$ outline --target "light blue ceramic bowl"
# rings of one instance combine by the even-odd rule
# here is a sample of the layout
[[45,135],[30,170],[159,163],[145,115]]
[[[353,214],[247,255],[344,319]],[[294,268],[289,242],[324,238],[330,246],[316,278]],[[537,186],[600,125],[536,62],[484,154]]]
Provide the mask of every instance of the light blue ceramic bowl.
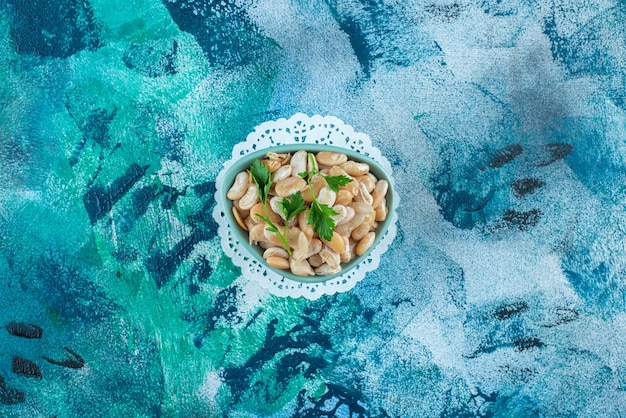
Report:
[[[231,166],[225,174],[223,182],[220,186],[220,197],[225,206],[224,211],[230,227],[234,235],[241,245],[259,262],[263,264],[266,268],[275,272],[279,275],[297,282],[312,283],[318,283],[333,279],[346,273],[367,258],[371,252],[378,244],[391,224],[395,210],[394,193],[394,185],[392,179],[376,161],[360,153],[342,148],[333,146],[313,144],[291,144],[272,147],[251,153],[242,157]],[[232,212],[232,202],[225,196],[232,185],[237,174],[249,168],[253,161],[265,158],[268,152],[285,153],[294,153],[298,150],[302,150],[316,154],[321,151],[339,152],[347,155],[350,160],[365,163],[370,166],[370,172],[378,178],[387,180],[389,187],[386,197],[386,203],[389,213],[385,220],[379,223],[376,231],[376,238],[374,243],[366,253],[353,259],[348,263],[342,263],[340,272],[333,275],[321,276],[298,276],[293,274],[288,270],[282,270],[270,267],[263,258],[263,249],[257,245],[249,245],[248,240],[248,233],[237,224]]]

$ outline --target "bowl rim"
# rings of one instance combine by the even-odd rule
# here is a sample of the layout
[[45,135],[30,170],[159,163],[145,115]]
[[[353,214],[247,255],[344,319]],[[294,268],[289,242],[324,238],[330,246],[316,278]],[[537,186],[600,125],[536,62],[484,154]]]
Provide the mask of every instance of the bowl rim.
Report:
[[[243,250],[266,268],[281,277],[297,282],[310,284],[321,283],[337,278],[349,272],[367,259],[386,234],[393,220],[397,202],[394,198],[395,186],[393,178],[376,160],[360,152],[333,145],[310,143],[297,143],[293,144],[277,145],[259,149],[245,155],[237,156],[233,163],[224,173],[221,184],[217,185],[219,194],[227,224],[231,231]],[[389,187],[385,199],[389,211],[385,220],[380,222],[376,230],[375,241],[365,254],[356,257],[347,263],[341,263],[342,269],[337,273],[330,275],[298,276],[288,271],[270,267],[262,256],[264,250],[259,245],[252,245],[248,243],[248,233],[239,226],[235,220],[232,211],[233,202],[225,197],[237,174],[247,169],[254,160],[265,158],[267,152],[286,153],[293,153],[299,150],[315,153],[323,151],[337,152],[346,154],[350,160],[366,163],[370,166],[370,170],[377,178],[387,180]]]

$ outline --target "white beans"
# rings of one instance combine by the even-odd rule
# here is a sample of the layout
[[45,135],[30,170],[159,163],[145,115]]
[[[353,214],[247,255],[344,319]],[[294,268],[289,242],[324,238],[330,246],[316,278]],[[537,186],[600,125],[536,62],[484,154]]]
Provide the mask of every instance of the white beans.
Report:
[[284,248],[274,247],[270,247],[264,251],[263,256],[266,260],[270,257],[280,257],[285,259],[289,259],[289,255],[287,252]]
[[239,205],[241,209],[249,210],[256,204],[259,199],[256,188],[255,184],[250,184],[247,190],[243,196],[239,200]]
[[372,207],[377,208],[385,199],[388,189],[388,182],[385,180],[379,180],[376,184],[375,188],[372,193],[372,197],[373,199],[372,203]]
[[332,191],[330,188],[325,186],[321,188],[318,195],[317,194],[317,199],[320,204],[324,204],[329,206],[333,206],[335,202],[336,198],[336,192]]
[[296,261],[291,257],[289,261],[290,265],[291,272],[296,275],[300,276],[304,276],[315,275],[315,273],[310,264],[306,260]]
[[272,174],[272,182],[275,183],[279,181],[287,178],[291,176],[292,172],[292,166],[290,165],[284,165],[279,168],[273,173]]
[[298,177],[291,176],[277,182],[275,186],[276,194],[281,197],[288,197],[297,192],[298,191],[302,191],[307,185],[306,181],[302,178],[298,176]]
[[231,200],[236,200],[241,198],[245,194],[248,189],[249,183],[249,175],[246,171],[238,173],[232,186],[227,193],[227,198]]
[[[376,240],[376,228],[388,217],[387,196],[389,185],[386,180],[378,180],[371,172],[368,164],[350,160],[346,154],[339,152],[319,152],[311,158],[308,152],[301,150],[292,155],[270,152],[260,161],[272,175],[266,205],[262,203],[257,186],[249,170],[238,173],[226,195],[233,203],[232,214],[238,226],[248,232],[248,238],[251,245],[255,244],[264,249],[263,256],[268,266],[276,269],[289,271],[297,276],[332,275],[340,272],[343,264],[367,253]],[[327,205],[337,213],[331,216],[326,226],[331,228],[332,236],[330,240],[326,240],[315,231],[318,226],[308,223],[313,204]],[[284,198],[291,201],[297,192],[301,193],[306,209],[292,216],[283,213]],[[319,225],[319,220],[330,215],[317,212],[310,219]],[[339,179],[326,178],[344,175],[346,184],[337,185]],[[303,178],[300,173],[309,172]]]
[[341,166],[347,173],[353,176],[360,176],[365,174],[369,172],[369,168],[368,164],[351,161],[349,161],[341,165]]
[[291,158],[292,176],[299,176],[300,173],[307,171],[307,152],[303,151],[297,151]]
[[267,264],[272,267],[280,269],[286,270],[290,268],[290,264],[289,260],[281,257],[279,257],[273,256],[275,257],[270,257],[266,259]]
[[372,205],[373,201],[373,199],[366,185],[365,184],[360,182],[359,185],[359,189],[358,200],[370,204],[368,205]]
[[356,247],[356,255],[359,256],[365,253],[372,245],[375,239],[375,233],[373,232],[369,232],[362,238],[360,240],[357,246]]
[[317,162],[322,165],[327,166],[333,166],[340,165],[347,162],[348,156],[342,153],[332,152],[319,152],[316,156]]

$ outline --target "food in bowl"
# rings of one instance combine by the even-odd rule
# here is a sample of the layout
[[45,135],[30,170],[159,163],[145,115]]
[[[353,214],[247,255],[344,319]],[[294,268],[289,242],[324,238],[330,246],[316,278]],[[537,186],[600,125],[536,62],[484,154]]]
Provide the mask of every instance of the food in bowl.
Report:
[[267,152],[264,158],[254,160],[247,169],[238,173],[225,196],[232,202],[232,215],[239,227],[246,231],[250,245],[258,245],[263,251],[263,257],[267,265],[275,269],[286,270],[297,276],[326,276],[340,273],[343,265],[368,252],[377,240],[376,232],[379,223],[385,221],[389,214],[386,197],[389,187],[387,180],[377,178],[370,170],[370,164],[353,160],[342,152],[332,151],[310,152],[302,149],[291,153]]

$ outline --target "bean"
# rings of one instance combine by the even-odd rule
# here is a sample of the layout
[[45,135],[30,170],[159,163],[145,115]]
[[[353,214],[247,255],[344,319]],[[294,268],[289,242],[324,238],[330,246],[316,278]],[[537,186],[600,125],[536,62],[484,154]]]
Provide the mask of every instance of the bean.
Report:
[[386,218],[388,214],[388,209],[386,206],[385,200],[382,200],[381,204],[376,207],[375,210],[376,215],[375,220],[379,222],[384,221]]
[[227,198],[230,200],[236,200],[241,198],[245,194],[248,189],[249,183],[249,174],[246,170],[242,172],[238,173],[235,179],[233,184],[227,193]]
[[358,256],[362,255],[368,251],[373,244],[375,239],[375,234],[374,232],[370,232],[367,234],[361,239],[356,247],[356,252],[357,256]]
[[296,275],[301,276],[315,275],[315,273],[311,267],[307,260],[295,261],[292,256],[289,261],[291,272]]
[[316,156],[317,162],[322,165],[329,166],[337,166],[342,164],[346,162],[348,158],[346,154],[334,152],[319,152]]
[[328,246],[334,251],[340,254],[343,250],[345,245],[343,239],[340,234],[336,233],[338,232],[334,230],[332,238],[330,241],[324,240],[326,239],[321,238],[321,241]]
[[295,227],[291,228],[288,228],[287,237],[287,241],[289,245],[293,247],[296,245],[299,238],[301,232],[302,232],[299,228]]
[[366,216],[363,220],[363,224],[368,225],[370,228],[370,230],[372,226],[375,221],[376,213],[377,212],[373,211],[366,215]]
[[285,259],[289,259],[289,255],[287,252],[284,248],[274,247],[270,247],[264,251],[263,256],[264,259],[268,259],[270,257],[280,257]]
[[[265,240],[266,240],[277,246],[282,246],[283,244],[279,237],[275,233],[270,231],[265,228],[264,229],[264,236]],[[265,227],[267,226],[263,224]]]
[[306,203],[311,203],[313,200],[313,195],[309,187],[306,187],[305,189],[301,191],[301,195],[303,199]]
[[244,219],[244,223],[246,226],[248,231],[250,231],[256,224],[249,215]]
[[351,238],[349,240],[350,245],[350,249],[352,257],[353,258],[357,257],[356,252],[356,248],[358,244],[358,242]]
[[313,226],[308,223],[308,215],[310,210],[308,209],[307,209],[302,212],[300,212],[297,216],[298,221],[298,225],[300,229],[309,239],[313,237],[314,233],[314,231],[312,227]]
[[368,215],[373,212],[373,208],[368,204],[364,202],[352,202],[349,206],[355,210],[355,214],[350,223],[357,225],[361,224]]
[[266,159],[267,160],[262,160],[261,163],[265,165],[269,170],[272,173],[279,169],[281,166],[281,162],[276,160],[272,160]]
[[238,211],[241,218],[244,219],[249,216],[250,212],[250,210],[241,209],[238,204],[236,206],[234,203],[233,201],[233,207],[237,208]]
[[366,174],[369,170],[369,165],[353,161],[348,161],[339,166],[344,169],[346,172],[352,176],[360,176]]
[[335,266],[335,267],[331,266],[328,264],[324,263],[315,269],[315,273],[318,275],[331,275],[337,273],[342,270],[340,265]]
[[342,235],[349,236],[352,232],[357,226],[350,221],[347,222],[336,226],[335,230],[338,234]]
[[293,194],[304,189],[307,185],[307,182],[303,178],[291,176],[276,183],[275,190],[277,195],[281,197],[288,197]]
[[335,204],[332,208],[337,214],[333,216],[332,217],[335,222],[336,226],[347,221],[345,219],[348,214],[345,206],[337,204]]
[[340,254],[340,256],[341,262],[345,263],[349,262],[352,258],[352,255],[350,249],[349,238],[346,236],[342,236],[343,241],[344,239],[344,245],[345,243],[344,249]]
[[[250,210],[250,215],[254,223],[258,223],[263,221],[258,215],[263,216],[261,217],[266,217],[264,206],[261,202],[257,202]],[[282,224],[283,219],[275,212],[271,206],[268,210],[269,219],[275,224],[278,225]]]
[[246,192],[239,200],[239,207],[243,209],[251,209],[257,202],[259,198],[256,188],[256,185],[250,184]]
[[279,269],[283,269],[285,270],[290,268],[290,263],[288,259],[280,257],[273,256],[266,259],[267,264],[271,267],[273,267]]
[[319,170],[319,166],[316,159],[314,158],[310,159],[307,154],[307,171],[317,171]]
[[323,261],[318,253],[317,253],[308,258],[308,260],[309,264],[313,267],[318,267],[325,263]]
[[320,194],[319,193],[322,188],[327,187],[327,183],[323,176],[316,174],[311,178],[311,186],[316,197]]
[[273,152],[268,152],[266,155],[268,159],[273,160],[275,160],[281,162],[281,164],[284,164],[288,162],[290,158],[290,154],[286,154],[282,153],[281,154]]
[[270,204],[271,212],[273,212],[278,215],[279,218],[282,219],[283,223],[286,221],[286,216],[282,210],[281,209],[280,204],[284,198],[277,196],[274,197],[269,200]]
[[342,175],[351,178],[351,176],[342,168],[338,166],[333,166],[329,168],[328,175],[333,176],[338,176]]
[[[340,255],[338,252],[336,252],[328,246],[324,245],[319,254],[322,260],[332,268],[335,268],[339,266],[341,262]],[[343,239],[342,242],[343,244]]]
[[282,248],[282,246],[278,246],[268,241],[260,241],[257,243],[259,246],[259,247],[265,250],[269,249],[270,248]]
[[337,195],[335,203],[338,204],[346,206],[347,205],[352,202],[354,196],[353,195],[350,191],[343,189],[340,188],[338,192],[337,191]]
[[359,183],[356,179],[352,179],[352,181],[348,183],[343,186],[340,186],[340,190],[345,190],[349,192],[354,196],[357,196],[359,192]]
[[318,203],[323,204],[325,204],[329,206],[333,206],[335,202],[336,198],[336,192],[332,191],[331,189],[327,187],[322,187],[324,188],[321,188],[317,197]]
[[272,182],[275,183],[286,178],[290,177],[292,173],[292,166],[288,164],[282,166],[275,171],[272,175]]
[[363,223],[362,223],[353,230],[351,234],[351,238],[357,241],[359,241],[364,237],[370,232],[370,225]]
[[307,171],[306,166],[307,168],[307,152],[302,150],[295,152],[291,159],[290,164],[292,168],[292,176],[299,176],[300,173]]
[[352,207],[355,211],[357,213],[362,213],[367,214],[373,211],[373,207],[369,204],[364,202],[353,202],[348,205],[348,206]]
[[366,185],[360,182],[359,183],[359,193],[356,197],[358,198],[358,201],[364,202],[370,204],[368,205],[372,205],[373,201],[373,199],[371,195],[367,189]]
[[264,223],[258,223],[260,224],[255,224],[249,231],[249,242],[252,243],[262,241],[266,241],[267,239],[266,232],[268,232],[264,229],[268,226]]
[[377,183],[378,180],[376,176],[370,171],[365,175],[372,179],[374,183]]
[[342,222],[340,223],[350,222],[353,218],[355,216],[355,212],[353,208],[348,206],[346,208],[346,216]]
[[305,256],[307,259],[314,255],[319,253],[323,247],[323,246],[322,242],[318,239],[313,239],[309,241],[309,246],[307,252]]
[[365,185],[368,192],[369,193],[371,194],[375,188],[376,184],[376,181],[371,178],[374,176],[370,176],[371,173],[367,173],[366,175],[360,176],[357,179],[360,183]]
[[295,242],[288,240],[289,244],[294,250],[292,253],[292,258],[296,261],[301,261],[307,258],[307,255],[309,247],[309,240],[305,234],[302,231],[298,230],[297,238],[296,238]]
[[376,184],[374,191],[372,192],[372,196],[373,200],[372,205],[375,208],[379,206],[383,201],[388,191],[388,182],[385,180],[379,180]]
[[348,207],[341,205],[336,204],[333,208],[338,214],[334,218],[336,225],[340,225],[350,221],[354,217],[355,213],[354,209],[348,206]]
[[235,219],[237,223],[240,227],[246,231],[248,231],[248,229],[244,222],[243,221],[239,213],[239,212],[235,206],[232,207],[232,212]]

